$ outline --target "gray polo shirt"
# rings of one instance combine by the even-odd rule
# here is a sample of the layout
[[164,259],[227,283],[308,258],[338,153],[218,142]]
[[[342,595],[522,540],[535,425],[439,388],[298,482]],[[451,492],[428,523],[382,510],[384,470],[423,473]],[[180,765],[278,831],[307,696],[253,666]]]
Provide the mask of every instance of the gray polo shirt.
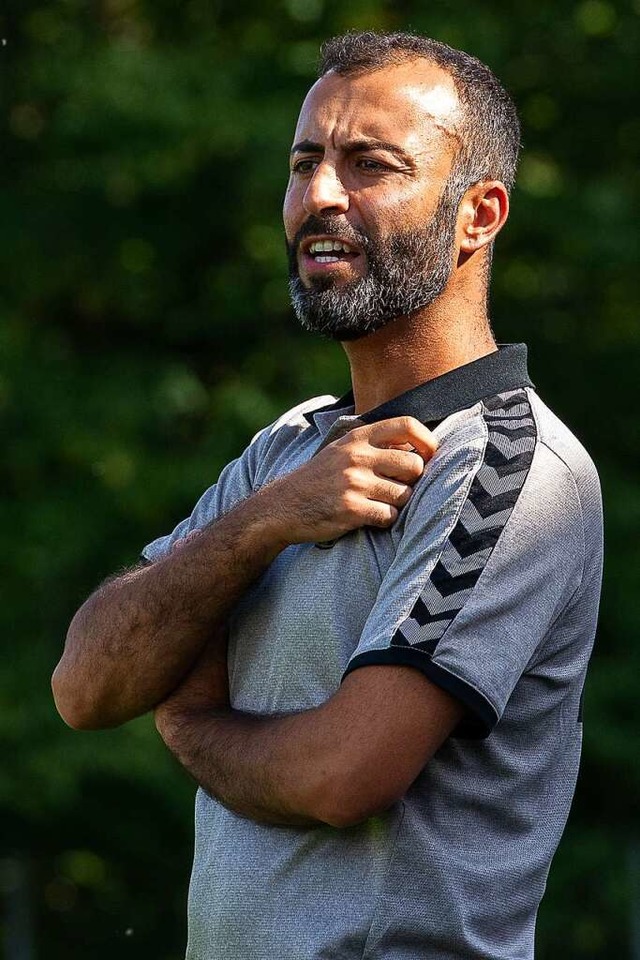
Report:
[[595,632],[602,563],[601,501],[596,470],[582,446],[536,395],[526,372],[526,347],[515,345],[454,370],[356,418],[352,398],[316,398],[292,410],[261,432],[200,500],[189,518],[143,551],[149,561],[164,555],[176,538],[217,518],[263,485],[307,461],[323,445],[355,425],[402,414],[415,416],[434,430],[440,445],[392,529],[363,528],[328,545],[302,544],[286,548],[244,596],[232,616],[229,662],[232,707],[265,715],[311,708],[331,697],[347,672],[371,664],[409,664],[460,699],[468,709],[464,722],[434,756],[400,802],[380,816],[349,829],[264,826],[238,816],[200,790],[197,795],[195,857],[189,897],[189,960],[487,960],[528,960],[533,957],[535,919],[551,861],[566,821],[580,763],[582,689]]

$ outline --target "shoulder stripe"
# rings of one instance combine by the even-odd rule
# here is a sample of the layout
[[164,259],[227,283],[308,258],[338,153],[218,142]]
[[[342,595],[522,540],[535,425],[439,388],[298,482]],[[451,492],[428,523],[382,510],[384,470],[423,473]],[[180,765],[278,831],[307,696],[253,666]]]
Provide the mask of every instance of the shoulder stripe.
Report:
[[483,400],[483,415],[488,431],[488,437],[482,462],[471,485],[458,519],[426,584],[408,616],[396,631],[391,641],[392,647],[411,647],[432,655],[444,634],[461,610],[480,577],[511,514],[526,480],[533,458],[537,437],[537,429],[526,390],[519,389]]

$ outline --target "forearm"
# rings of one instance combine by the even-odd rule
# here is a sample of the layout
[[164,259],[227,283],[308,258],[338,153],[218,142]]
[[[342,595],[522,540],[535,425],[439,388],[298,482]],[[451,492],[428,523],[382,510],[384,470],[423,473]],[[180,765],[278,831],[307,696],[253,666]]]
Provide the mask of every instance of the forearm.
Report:
[[321,789],[315,763],[304,761],[299,752],[301,714],[279,717],[259,717],[230,710],[209,708],[169,711],[155,720],[166,744],[187,771],[207,793],[238,814],[256,821],[278,825],[317,826],[321,823]]
[[269,516],[268,503],[258,493],[203,531],[196,540],[150,566],[136,569],[102,586],[85,602],[71,622],[63,655],[52,679],[55,700],[62,717],[74,727],[89,729],[116,725],[145,712],[167,696],[183,678],[215,630],[253,580],[258,577],[286,544]]
[[185,768],[208,793],[242,816],[268,823],[306,825],[318,822],[309,809],[309,796],[314,785],[312,774],[316,767],[305,768],[317,748],[312,745],[314,710],[280,717],[262,717],[230,710],[230,705],[226,645],[222,636],[216,644],[207,644],[193,668],[177,690],[154,710],[156,726],[166,744]]
[[430,454],[436,446],[426,428],[410,418],[400,418],[358,428],[328,446],[300,468],[273,481],[199,534],[198,539],[149,567],[133,571],[101,587],[83,605],[72,622],[62,658],[53,676],[54,694],[59,711],[71,726],[89,729],[115,725],[144,712],[162,700],[178,685],[198,656],[215,626],[222,621],[248,587],[288,544],[329,540],[366,525],[389,527],[411,494],[411,485],[423,471],[424,461],[417,453],[394,448],[410,443]]
[[332,697],[317,707],[283,716],[252,716],[229,710],[226,681],[226,666],[215,659],[215,652],[209,647],[181,688],[156,710],[156,725],[167,746],[198,783],[212,796],[242,816],[271,824],[352,826],[386,810],[402,798],[430,758],[464,716],[464,706],[452,696],[433,684],[415,668],[406,666],[366,666],[349,674]]

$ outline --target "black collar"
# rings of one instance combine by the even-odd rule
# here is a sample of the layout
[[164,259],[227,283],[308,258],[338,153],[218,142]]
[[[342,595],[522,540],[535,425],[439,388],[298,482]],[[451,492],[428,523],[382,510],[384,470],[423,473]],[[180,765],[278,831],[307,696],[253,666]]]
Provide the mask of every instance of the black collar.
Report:
[[[424,383],[360,415],[358,419],[365,423],[371,423],[398,416],[412,416],[427,425],[437,424],[446,417],[470,406],[485,398],[526,386],[533,386],[527,371],[527,348],[525,344],[508,344],[499,346],[498,351],[459,367]],[[314,422],[315,414],[352,407],[354,403],[354,394],[350,391],[337,401],[305,415],[310,422]]]

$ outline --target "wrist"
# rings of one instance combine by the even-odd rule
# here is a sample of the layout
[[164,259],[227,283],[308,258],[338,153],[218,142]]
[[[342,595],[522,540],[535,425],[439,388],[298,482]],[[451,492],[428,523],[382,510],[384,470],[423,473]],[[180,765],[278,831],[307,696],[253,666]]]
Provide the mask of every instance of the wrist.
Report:
[[169,700],[158,705],[154,711],[154,720],[157,731],[169,750],[177,755],[181,752],[181,744],[188,731],[207,723],[230,715],[231,711],[227,700],[216,703],[192,705],[173,703]]
[[247,501],[247,505],[251,504],[252,512],[251,520],[255,534],[261,545],[268,553],[270,562],[281,552],[295,542],[290,518],[283,509],[283,501],[279,487],[279,480],[275,480],[258,491]]

